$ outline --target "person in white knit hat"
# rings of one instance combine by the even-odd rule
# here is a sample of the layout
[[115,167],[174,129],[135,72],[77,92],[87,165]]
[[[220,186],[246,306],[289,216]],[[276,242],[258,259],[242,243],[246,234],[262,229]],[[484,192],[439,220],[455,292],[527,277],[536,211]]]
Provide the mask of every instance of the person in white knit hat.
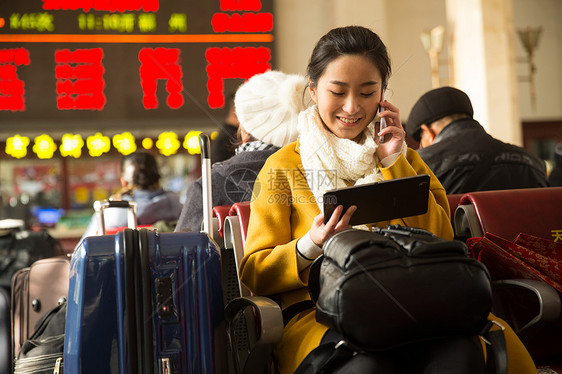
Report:
[[297,126],[298,115],[300,111],[306,109],[303,94],[307,84],[304,77],[296,74],[286,74],[279,71],[269,71],[262,74],[256,75],[251,78],[236,91],[235,100],[236,112],[242,127],[241,131],[250,135],[254,138],[268,144],[281,147],[296,140],[298,135]]
[[[240,86],[236,92],[234,102],[239,123],[238,134],[240,141],[234,156],[224,161],[213,164],[211,169],[213,206],[228,205],[238,202],[250,200],[255,179],[268,157],[285,145],[295,141],[298,136],[297,126],[298,114],[308,106],[303,94],[307,84],[304,76],[293,74],[286,74],[279,71],[269,71],[253,76]],[[200,178],[191,184],[186,193],[186,198],[175,231],[200,231],[202,219],[202,187]]]

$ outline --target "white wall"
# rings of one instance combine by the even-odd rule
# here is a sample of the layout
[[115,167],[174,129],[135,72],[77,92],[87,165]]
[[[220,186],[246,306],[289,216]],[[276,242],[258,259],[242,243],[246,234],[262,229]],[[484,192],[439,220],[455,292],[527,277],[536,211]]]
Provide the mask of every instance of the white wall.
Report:
[[[420,35],[423,31],[431,29],[439,25],[446,26],[445,0],[426,0],[422,1],[408,0],[392,0],[387,2],[388,26],[388,37],[382,40],[387,44],[392,60],[393,74],[390,81],[388,99],[399,107],[402,119],[405,120],[414,104],[422,94],[431,89],[431,71],[429,57],[422,45]],[[443,63],[440,69],[441,81],[443,85],[447,84],[447,74],[448,70],[446,62],[447,50],[446,43],[440,59]]]
[[453,71],[451,75],[454,86],[466,92],[471,99],[474,110],[474,118],[493,136],[507,142],[522,145],[522,134],[520,120],[515,63],[515,43],[513,17],[513,0],[446,0],[451,66]]
[[[520,111],[522,120],[545,120],[562,118],[562,26],[560,21],[562,17],[562,0],[514,0],[514,12],[515,28],[522,28],[542,26],[543,29],[536,52],[535,61],[537,67],[536,78],[537,106],[536,111],[532,109],[530,99],[529,82],[518,82]],[[516,42],[516,56],[521,58],[525,57],[526,53],[518,36]],[[517,72],[519,76],[528,76],[528,65],[524,63],[517,63]]]
[[330,19],[331,8],[325,6],[328,1],[322,0],[275,0],[275,18],[276,68],[287,73],[297,73],[304,74],[310,53],[318,39],[332,27],[329,21]]
[[304,74],[311,53],[318,39],[332,28],[354,24],[370,27],[384,39],[386,14],[384,0],[275,0],[275,27],[277,68],[288,73],[297,73]]

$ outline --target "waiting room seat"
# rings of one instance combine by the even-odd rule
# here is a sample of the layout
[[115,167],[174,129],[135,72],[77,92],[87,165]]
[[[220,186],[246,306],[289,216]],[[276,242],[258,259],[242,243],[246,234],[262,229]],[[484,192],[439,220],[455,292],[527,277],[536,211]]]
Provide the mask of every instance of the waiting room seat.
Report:
[[[213,207],[212,212],[212,219],[211,217],[212,224],[212,228],[210,234],[211,238],[215,241],[220,248],[224,248],[224,222],[227,216],[230,209],[230,205],[224,205],[222,206],[217,206]],[[204,222],[202,222],[201,227],[201,231],[204,231]]]
[[249,220],[250,214],[250,202],[240,202],[232,205],[229,212],[229,216],[234,216],[238,217],[238,220],[240,228],[240,234],[242,239],[242,243],[245,243]]
[[[454,216],[455,235],[460,238],[481,237],[488,233],[513,241],[521,232],[554,241],[562,241],[562,187],[542,188],[484,191],[467,193],[462,196]],[[556,372],[562,372],[562,337],[561,294],[545,282],[527,279],[507,279],[494,282],[494,313],[508,321],[539,364],[556,364]]]
[[[224,232],[225,248],[232,249],[233,261],[232,268],[238,281],[240,278],[239,269],[244,253],[244,245],[246,238],[250,213],[250,202],[234,203],[229,210],[229,216],[225,219]],[[249,290],[239,281],[239,295],[245,296],[249,296],[250,294]]]
[[450,219],[452,227],[454,228],[454,220],[455,212],[458,206],[463,195],[464,194],[451,194],[447,196],[450,212]]
[[509,240],[515,239],[519,233],[523,232],[529,234],[552,240],[562,240],[562,187],[549,187],[547,188],[538,188],[473,192],[465,194],[461,197],[459,205],[455,212],[454,223],[455,232],[458,236],[473,237],[482,237],[486,231]]
[[450,211],[451,220],[453,221],[455,211],[458,206],[463,195],[464,194],[448,194],[447,197],[449,205]]
[[225,305],[235,298],[242,296],[250,296],[250,292],[243,287],[239,279],[239,274],[238,265],[241,259],[238,257],[243,255],[243,246],[238,223],[238,217],[232,217],[227,214],[224,218],[222,234],[223,234],[223,243],[221,253],[221,261],[223,269],[223,285]]
[[216,232],[221,236],[219,237],[224,238],[224,223],[229,213],[231,206],[232,205],[224,205],[220,206],[214,206],[212,212],[213,218],[217,219],[213,221],[217,224],[213,226],[216,227]]
[[[244,248],[250,213],[250,202],[236,203],[229,207],[228,214],[223,220],[222,233],[224,240],[224,245],[221,251],[221,257],[223,280],[223,289],[225,293],[225,316],[227,323],[227,330],[234,362],[230,366],[236,374],[247,373],[267,373],[272,346],[280,341],[283,333],[283,323],[281,309],[276,302],[266,297],[254,296],[241,282],[239,276],[239,266],[244,254]],[[222,217],[220,212],[217,217]]]

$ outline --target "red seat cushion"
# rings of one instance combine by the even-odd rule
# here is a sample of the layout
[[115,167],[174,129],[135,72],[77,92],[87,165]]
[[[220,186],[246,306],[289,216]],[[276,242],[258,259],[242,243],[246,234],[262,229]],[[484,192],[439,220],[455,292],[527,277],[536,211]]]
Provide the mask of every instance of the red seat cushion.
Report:
[[462,196],[459,204],[473,204],[483,232],[488,232],[513,241],[519,233],[525,233],[556,241],[562,241],[562,187],[549,187],[545,188],[515,189],[511,190],[482,191],[467,193]]
[[218,231],[220,236],[224,239],[224,222],[226,218],[227,217],[231,207],[231,205],[223,205],[221,206],[217,206],[213,207],[212,213],[213,217],[217,217],[218,221]]
[[[124,230],[125,229],[129,227],[127,226],[124,226],[120,227],[116,227],[106,228],[105,233],[105,235],[112,235]],[[146,228],[150,228],[153,226],[151,225],[139,225],[138,224],[137,229]]]
[[250,202],[240,202],[232,205],[232,206],[229,212],[229,216],[238,216],[239,220],[243,246],[245,244],[247,231],[248,229],[248,225],[250,214]]
[[451,195],[447,195],[450,211],[451,222],[453,225],[455,211],[458,206],[460,201],[463,194],[449,194]]

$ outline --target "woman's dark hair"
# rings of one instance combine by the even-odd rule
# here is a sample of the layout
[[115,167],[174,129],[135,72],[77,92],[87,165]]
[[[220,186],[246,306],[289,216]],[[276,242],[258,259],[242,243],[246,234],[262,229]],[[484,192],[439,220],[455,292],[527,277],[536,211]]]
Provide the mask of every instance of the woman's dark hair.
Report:
[[150,153],[139,151],[123,157],[121,161],[121,175],[129,185],[129,186],[144,189],[153,189],[157,187],[161,176],[160,175],[158,165],[155,158]]
[[333,29],[323,36],[317,43],[312,53],[306,72],[311,82],[313,88],[324,73],[328,64],[335,59],[344,55],[359,55],[364,56],[370,60],[378,69],[381,75],[383,89],[386,88],[391,72],[390,58],[387,51],[386,47],[378,35],[369,29],[361,26],[347,26]]

